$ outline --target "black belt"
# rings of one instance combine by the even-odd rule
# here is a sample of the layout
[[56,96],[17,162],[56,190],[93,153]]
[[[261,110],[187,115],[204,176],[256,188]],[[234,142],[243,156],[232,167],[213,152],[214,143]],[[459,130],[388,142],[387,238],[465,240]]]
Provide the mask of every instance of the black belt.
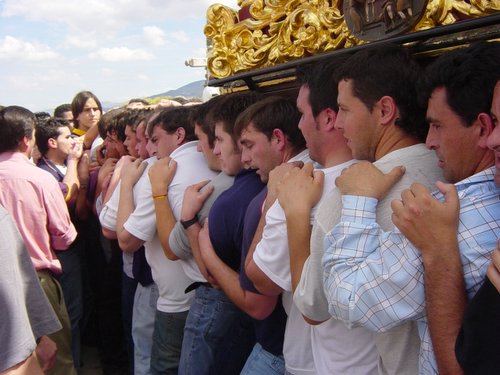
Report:
[[195,290],[201,286],[212,287],[210,283],[206,282],[194,282],[188,286],[185,290],[185,292],[186,294],[194,290]]

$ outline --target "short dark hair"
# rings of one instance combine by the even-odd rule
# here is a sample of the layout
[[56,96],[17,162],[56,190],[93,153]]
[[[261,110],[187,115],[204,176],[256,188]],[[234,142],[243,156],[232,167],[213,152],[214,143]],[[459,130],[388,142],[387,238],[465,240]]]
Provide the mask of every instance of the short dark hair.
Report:
[[66,112],[72,112],[71,106],[72,105],[68,103],[66,104],[62,104],[55,108],[54,111],[53,116],[57,118],[63,118],[63,114]]
[[215,136],[213,116],[212,117],[213,110],[218,102],[223,99],[223,96],[219,95],[213,97],[209,100],[195,107],[191,119],[194,125],[198,125],[203,132],[203,133],[207,135],[209,146],[213,149],[215,142]]
[[366,48],[349,57],[339,70],[338,76],[339,80],[352,80],[353,95],[361,100],[371,112],[376,102],[384,96],[392,97],[397,106],[400,115],[395,124],[406,133],[423,141],[426,137],[428,128],[425,118],[425,110],[426,106],[418,83],[423,77],[423,71],[421,67],[410,55],[407,50],[395,45],[387,44],[379,46]]
[[221,122],[223,126],[224,131],[231,135],[234,142],[236,143],[237,138],[234,134],[234,128],[238,115],[251,105],[262,99],[262,95],[256,92],[250,91],[243,92],[233,93],[223,95],[223,99],[219,100],[215,105],[212,112],[212,120],[214,123]]
[[135,103],[140,103],[146,105],[146,106],[150,104],[147,100],[140,98],[133,98],[128,101],[128,104]]
[[177,129],[182,128],[185,130],[185,142],[196,140],[196,137],[194,133],[194,127],[190,118],[192,109],[188,107],[171,107],[161,110],[160,112],[156,117],[152,119],[150,125],[148,125],[148,130],[150,126],[151,132],[155,127],[159,126],[169,134],[171,134],[177,130]]
[[337,101],[338,91],[338,73],[341,67],[348,58],[348,55],[343,55],[333,59],[307,64],[299,67],[296,72],[297,80],[301,85],[306,85],[309,89],[309,103],[314,117],[318,116],[320,112],[327,108],[330,108],[338,113],[338,105]]
[[74,119],[75,129],[79,127],[78,121],[78,117],[83,111],[85,104],[88,99],[93,99],[96,103],[102,115],[103,109],[102,111],[102,106],[99,100],[92,92],[88,91],[80,91],[73,99],[71,104],[71,108],[73,115]]
[[50,114],[48,112],[42,111],[37,111],[39,112],[34,112],[35,118],[36,116],[37,124],[39,124],[45,122],[51,118]]
[[[119,108],[111,109],[101,116],[97,124],[100,137],[104,140],[107,136],[107,133],[116,130],[116,126],[115,121],[116,123],[117,117],[126,109],[121,107]],[[125,140],[124,132],[124,128],[122,136]],[[121,139],[119,134],[118,138]]]
[[154,109],[152,108],[140,108],[138,109],[134,109],[134,110],[136,114],[133,125],[131,125],[132,129],[136,131],[138,126],[144,121],[147,122],[148,119],[154,111]]
[[61,118],[51,118],[46,121],[37,124],[36,129],[36,144],[40,152],[44,156],[46,156],[48,149],[48,139],[52,138],[56,139],[60,134],[59,128],[66,127],[71,131],[71,126],[69,122]]
[[19,106],[9,106],[4,108],[0,112],[0,153],[11,151],[15,151],[24,137],[32,139],[37,120],[34,114],[27,109]]
[[427,67],[426,88],[426,96],[428,100],[434,90],[441,87],[446,89],[447,102],[450,107],[462,120],[466,127],[471,126],[480,113],[490,113],[494,87],[500,78],[500,42],[480,42],[469,47],[455,50],[442,55]]
[[298,126],[300,119],[300,114],[294,102],[288,99],[276,96],[271,96],[253,104],[241,113],[238,117],[235,124],[234,133],[237,138],[241,137],[243,131],[251,122],[255,129],[266,135],[269,141],[272,137],[274,129],[281,129],[293,147],[298,150],[304,149],[306,144],[305,140]]
[[116,133],[117,137],[120,141],[124,142],[126,138],[125,131],[126,126],[134,122],[134,119],[130,117],[134,117],[136,111],[122,107],[115,109],[117,110],[116,114],[110,122],[107,128],[107,132],[112,133]]

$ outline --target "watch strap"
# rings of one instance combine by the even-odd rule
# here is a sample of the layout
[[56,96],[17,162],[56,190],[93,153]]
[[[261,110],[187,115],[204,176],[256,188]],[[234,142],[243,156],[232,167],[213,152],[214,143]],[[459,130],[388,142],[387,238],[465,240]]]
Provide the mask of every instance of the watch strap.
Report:
[[180,222],[184,229],[187,229],[194,224],[198,222],[198,220],[197,216],[196,216],[192,218],[192,219],[184,221],[185,220],[180,220]]

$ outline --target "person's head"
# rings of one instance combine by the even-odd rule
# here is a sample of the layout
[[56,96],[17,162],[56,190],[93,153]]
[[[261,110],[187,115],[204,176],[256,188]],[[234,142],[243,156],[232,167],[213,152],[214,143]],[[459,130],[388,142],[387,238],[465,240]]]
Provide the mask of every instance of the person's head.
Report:
[[243,164],[257,170],[262,182],[267,183],[270,173],[274,168],[305,149],[305,140],[298,126],[300,115],[294,102],[280,97],[269,97],[250,106],[238,116],[234,131],[241,147],[241,159]]
[[138,157],[145,159],[149,157],[150,156],[147,147],[148,140],[146,136],[146,120],[144,119],[140,121],[136,130],[136,138],[137,140],[135,148]]
[[24,153],[27,157],[31,157],[31,152],[35,143],[35,127],[37,122],[35,116],[32,112],[25,108],[17,106],[9,106],[4,108],[0,112],[0,153],[18,151]]
[[147,100],[139,98],[132,98],[134,99],[130,99],[127,105],[127,108],[130,109],[141,109],[149,105],[149,103]]
[[296,102],[297,108],[301,115],[299,123],[299,127],[305,139],[311,159],[323,165],[331,163],[329,162],[336,153],[348,153],[342,133],[335,129],[336,118],[338,109],[337,102],[337,81],[336,72],[345,60],[345,56],[334,60],[302,66],[297,69],[297,78],[301,86],[300,87]]
[[202,152],[207,162],[208,167],[212,170],[216,171],[220,171],[220,160],[213,152],[215,141],[215,134],[214,123],[212,119],[212,111],[218,101],[222,100],[222,96],[217,96],[202,104],[197,106],[192,113],[191,121],[194,123],[194,132],[198,139],[197,148],[197,152]]
[[154,109],[153,109],[145,121],[145,131],[146,147],[147,153],[148,151],[149,156],[154,156],[156,153],[156,147],[153,143],[151,139],[152,130],[152,125],[155,119],[160,113],[163,109],[158,107]]
[[257,102],[262,97],[254,92],[237,93],[224,95],[224,98],[218,101],[214,107],[212,113],[212,121],[214,122],[215,142],[213,152],[219,158],[221,170],[229,175],[236,175],[243,166],[241,159],[241,154],[234,131],[235,123],[238,115],[251,105]]
[[73,129],[73,125],[74,127],[73,115],[71,107],[71,104],[67,103],[69,104],[62,104],[55,108],[54,110],[53,117],[56,118],[61,118],[67,120],[70,124]]
[[37,120],[37,124],[43,123],[44,122],[50,119],[51,117],[49,113],[44,111],[38,111],[40,112],[35,112],[34,114]]
[[194,128],[190,120],[191,109],[186,107],[173,107],[161,110],[158,115],[153,118],[148,125],[148,131],[150,140],[156,149],[153,154],[159,158],[167,157],[178,147],[187,142],[195,140]]
[[141,116],[139,110],[133,110],[128,108],[120,114],[117,119],[117,123],[119,126],[124,128],[124,139],[123,144],[126,148],[129,154],[134,157],[138,157],[136,149],[137,139],[136,134],[136,130]]
[[500,114],[500,79],[495,86],[494,93],[492,101],[491,110],[491,116],[494,126],[494,128],[487,140],[487,144],[490,149],[494,151],[496,171],[495,172],[495,184],[500,187],[500,128],[499,124]]
[[422,79],[423,73],[419,64],[414,61],[406,50],[392,45],[385,45],[360,51],[351,56],[342,66],[339,72],[338,99],[339,110],[336,123],[336,127],[343,132],[355,159],[374,161],[383,155],[381,150],[387,136],[396,136],[400,139],[412,140],[416,143],[424,140],[427,133],[427,126],[425,120],[425,104],[419,91],[418,82]]
[[127,118],[127,124],[125,130],[125,134],[126,138],[124,143],[131,156],[138,157],[144,159],[148,158],[149,154],[147,148],[148,139],[146,130],[148,121],[151,115],[154,111],[153,110],[144,108],[145,109],[133,110],[129,110],[126,112],[132,113]]
[[123,143],[125,139],[125,125],[122,123],[118,123],[119,116],[126,110],[123,108],[117,108],[108,111],[101,117],[97,125],[98,127],[100,137],[104,140],[103,145],[107,158],[118,158],[127,154],[126,149]]
[[68,121],[60,118],[52,118],[42,123],[39,123],[36,128],[36,144],[41,155],[58,164],[62,164],[65,160],[74,146],[75,141],[71,133],[71,127]]
[[93,126],[97,124],[102,114],[102,108],[101,104],[99,100],[92,92],[88,91],[81,91],[74,97],[71,106],[75,127],[84,131],[86,131]]
[[494,127],[489,113],[491,106],[494,87],[500,76],[500,43],[496,42],[488,43],[484,42],[465,48],[455,50],[440,56],[427,69],[426,81],[427,85],[426,92],[428,99],[427,119],[430,125],[426,143],[429,148],[435,150],[438,160],[438,165],[442,168],[445,179],[451,183],[455,183],[474,174],[479,172],[492,164],[494,156],[487,146],[487,140]]

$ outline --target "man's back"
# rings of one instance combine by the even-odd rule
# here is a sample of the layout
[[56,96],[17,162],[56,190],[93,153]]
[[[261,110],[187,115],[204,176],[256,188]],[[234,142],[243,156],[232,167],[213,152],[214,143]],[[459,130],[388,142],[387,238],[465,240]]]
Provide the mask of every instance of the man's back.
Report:
[[[341,207],[341,195],[339,189],[333,189],[328,194],[318,209],[311,239],[311,255],[305,265],[301,280],[295,293],[294,299],[302,313],[311,318],[320,321],[332,317],[328,311],[328,302],[323,290],[323,271],[321,263],[324,252],[324,237],[340,221]],[[388,154],[374,163],[379,168],[386,172],[390,171],[395,166],[402,165],[406,166],[406,172],[401,180],[378,205],[377,212],[377,221],[386,231],[394,228],[391,218],[392,211],[390,205],[391,200],[399,197],[402,190],[415,181],[423,183],[430,188],[434,187],[435,181],[442,179],[442,173],[436,166],[436,157],[432,151],[427,150],[423,144],[413,146],[397,150]],[[418,334],[416,327],[413,323],[408,323],[404,326],[396,328],[393,332],[375,335],[375,340],[377,348],[381,356],[381,361],[379,365],[384,373],[399,374],[412,373],[416,370],[419,345]],[[397,357],[394,356],[394,345],[403,350],[399,351]]]
[[61,273],[60,263],[54,255],[53,250],[64,250],[72,243],[76,236],[76,230],[71,222],[65,202],[57,182],[49,173],[35,166],[20,152],[6,153],[0,154],[0,202],[12,215],[26,244],[36,270],[47,268],[56,273]]

